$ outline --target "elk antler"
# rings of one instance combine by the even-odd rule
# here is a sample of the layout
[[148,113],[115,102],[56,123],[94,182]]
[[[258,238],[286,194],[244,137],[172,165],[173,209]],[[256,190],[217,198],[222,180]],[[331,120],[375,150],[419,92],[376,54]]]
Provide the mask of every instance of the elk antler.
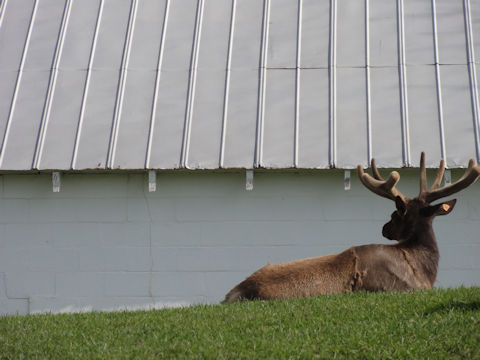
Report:
[[439,169],[438,170],[436,178],[430,190],[427,190],[427,184],[425,162],[425,153],[421,152],[420,169],[420,192],[417,198],[422,198],[428,203],[430,203],[441,198],[451,195],[464,189],[475,182],[480,175],[480,166],[476,166],[476,163],[474,159],[470,159],[468,166],[463,176],[453,184],[439,188],[438,188],[443,177],[445,169],[445,161],[441,160]]
[[357,166],[357,170],[360,180],[367,189],[383,197],[393,200],[398,196],[406,203],[407,201],[406,197],[395,187],[396,183],[399,181],[400,177],[399,173],[396,171],[392,171],[386,181],[381,177],[376,166],[375,158],[372,158],[371,165],[373,177],[366,173],[364,173],[363,167],[360,165]]

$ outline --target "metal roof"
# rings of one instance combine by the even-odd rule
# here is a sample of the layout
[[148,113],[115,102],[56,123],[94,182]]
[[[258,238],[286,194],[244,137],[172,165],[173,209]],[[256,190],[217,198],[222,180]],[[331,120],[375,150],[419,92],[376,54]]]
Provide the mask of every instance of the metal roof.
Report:
[[275,168],[351,168],[360,163],[366,165],[373,155],[381,167],[418,166],[419,151],[426,151],[429,166],[436,166],[439,158],[446,158],[449,167],[464,166],[471,156],[480,160],[479,129],[480,0],[70,0],[3,0],[0,4],[0,170],[78,169]]

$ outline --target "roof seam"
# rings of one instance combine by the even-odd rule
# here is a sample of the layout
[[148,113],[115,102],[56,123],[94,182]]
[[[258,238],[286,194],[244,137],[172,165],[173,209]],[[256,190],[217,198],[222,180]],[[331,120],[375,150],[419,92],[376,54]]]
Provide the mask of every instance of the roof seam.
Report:
[[336,53],[337,31],[336,27],[337,19],[337,0],[330,0],[330,24],[329,52],[329,167],[335,167],[336,163],[336,90]]
[[63,51],[63,47],[65,42],[66,30],[68,26],[73,0],[67,0],[64,8],[63,17],[60,29],[53,60],[53,64],[48,86],[47,94],[38,137],[37,140],[37,145],[35,151],[33,163],[33,168],[38,170],[41,166],[41,161],[43,153],[45,139],[47,132],[53,99],[56,87],[56,83],[58,75],[58,65],[60,62]]
[[464,13],[467,42],[467,54],[469,70],[470,93],[471,95],[472,109],[474,125],[474,133],[476,150],[477,162],[480,162],[480,142],[479,135],[480,130],[479,128],[480,114],[479,116],[480,109],[478,89],[476,70],[476,66],[474,61],[475,57],[474,51],[471,15],[470,0],[464,0]]
[[78,154],[79,148],[79,144],[81,136],[86,104],[92,71],[92,67],[96,49],[100,26],[102,19],[103,12],[104,6],[104,0],[101,0],[100,3],[97,18],[91,49],[90,54],[85,83],[78,123],[74,146],[74,149],[72,157],[71,168],[75,170]]
[[198,64],[198,57],[201,35],[204,6],[204,0],[198,0],[195,24],[194,41],[193,41],[190,66],[189,84],[187,98],[187,106],[185,114],[185,122],[182,145],[181,158],[181,167],[188,168],[188,162],[190,142],[191,126],[193,115],[193,110],[196,86],[196,80]]
[[256,142],[255,156],[254,161],[254,167],[258,167],[262,166],[263,160],[263,139],[264,127],[265,105],[265,101],[267,62],[267,55],[269,31],[270,7],[270,0],[264,0],[262,27],[262,33],[260,55],[260,66],[258,99],[257,112]]
[[403,0],[397,0],[397,16],[398,38],[399,68],[400,88],[401,117],[402,121],[403,149],[404,165],[409,166],[411,165],[410,154],[409,131],[408,110],[407,81],[406,67],[405,40],[404,17],[404,9]]
[[126,37],[124,45],[124,50],[122,56],[122,64],[117,89],[117,94],[115,104],[113,120],[109,143],[109,148],[107,156],[106,168],[114,168],[115,155],[117,144],[119,129],[122,114],[125,90],[127,78],[127,70],[129,62],[132,43],[133,34],[135,27],[136,17],[138,6],[138,0],[132,0],[131,5]]
[[26,57],[28,50],[30,42],[33,27],[38,6],[38,0],[35,0],[30,20],[29,27],[24,45],[20,64],[15,85],[14,92],[11,103],[7,120],[7,122],[0,151],[0,168],[4,167],[3,166],[3,162],[5,155],[6,145],[8,141],[8,137],[10,130],[13,116],[20,86],[24,69]]
[[8,0],[5,0],[0,3],[0,30],[2,27],[3,21],[5,16],[4,16],[7,3],[8,3]]
[[441,151],[441,155],[442,159],[446,160],[447,156],[446,152],[446,148],[444,127],[443,104],[442,90],[441,79],[441,74],[439,56],[438,36],[437,19],[436,4],[436,0],[431,0],[432,12],[433,39],[434,43],[435,70],[436,80],[436,90],[438,110],[439,122],[440,141]]
[[231,62],[233,42],[233,38],[235,26],[236,4],[237,0],[232,0],[231,18],[228,46],[226,65],[226,74],[225,81],[224,100],[222,118],[222,127],[220,147],[219,162],[219,167],[223,168],[224,166],[225,140],[227,128],[228,107],[229,103],[230,82],[231,68]]
[[303,0],[298,0],[297,28],[297,37],[296,60],[296,80],[295,89],[295,113],[294,136],[294,167],[299,167],[299,140],[300,102],[301,80],[301,70],[300,66],[301,62],[302,28],[302,22]]
[[370,62],[370,28],[369,19],[370,12],[369,5],[369,0],[365,0],[365,64],[366,96],[366,109],[367,131],[367,163],[369,164],[371,160],[373,155],[372,142],[372,133],[371,110],[371,85]]
[[161,69],[163,61],[163,57],[165,45],[165,39],[168,23],[170,4],[170,0],[166,0],[165,7],[164,19],[161,38],[157,64],[155,84],[154,94],[150,121],[149,132],[147,146],[147,152],[145,162],[145,167],[150,170],[151,166],[151,156],[153,136],[155,127],[155,119],[157,111],[157,104],[160,85],[161,73]]

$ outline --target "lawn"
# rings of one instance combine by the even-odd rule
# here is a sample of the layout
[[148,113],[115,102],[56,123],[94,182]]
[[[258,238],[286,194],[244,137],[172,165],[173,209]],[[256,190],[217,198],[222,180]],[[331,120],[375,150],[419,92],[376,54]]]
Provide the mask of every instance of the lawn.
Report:
[[357,358],[400,359],[480,359],[480,286],[471,288],[441,289],[403,293],[362,293],[335,295],[284,301],[260,301],[221,305],[201,305],[184,308],[149,311],[16,316],[0,317],[0,359],[77,358],[181,358],[220,359],[226,358],[261,359]]

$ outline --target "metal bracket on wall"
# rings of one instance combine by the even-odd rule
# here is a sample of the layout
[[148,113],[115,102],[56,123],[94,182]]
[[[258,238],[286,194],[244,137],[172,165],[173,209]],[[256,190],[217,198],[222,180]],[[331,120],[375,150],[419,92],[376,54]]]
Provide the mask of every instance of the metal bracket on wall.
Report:
[[156,171],[154,170],[150,170],[148,174],[148,184],[149,192],[155,192],[156,190]]
[[351,188],[351,171],[349,170],[345,170],[344,175],[344,187],[345,191],[349,191]]
[[252,191],[253,189],[253,170],[246,170],[246,190],[248,191]]
[[444,186],[450,185],[451,183],[451,170],[447,169],[446,171],[445,169],[444,176]]
[[61,184],[61,173],[59,172],[52,172],[52,178],[53,192],[60,192]]

